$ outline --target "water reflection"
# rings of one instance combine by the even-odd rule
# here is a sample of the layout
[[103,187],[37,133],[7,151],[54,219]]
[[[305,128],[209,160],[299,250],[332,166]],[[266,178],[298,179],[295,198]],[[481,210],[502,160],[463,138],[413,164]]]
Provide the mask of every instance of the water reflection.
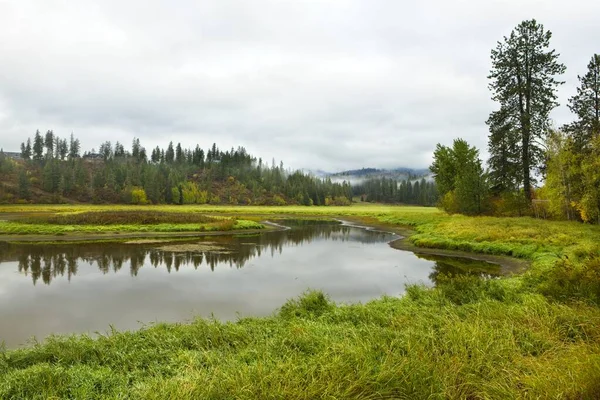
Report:
[[196,269],[206,265],[212,272],[218,266],[228,265],[233,268],[243,268],[249,260],[266,254],[272,257],[283,252],[286,247],[303,245],[310,242],[325,241],[355,242],[363,244],[384,243],[393,239],[395,235],[384,232],[368,231],[347,226],[330,224],[322,225],[300,226],[294,224],[294,229],[251,236],[212,236],[199,239],[174,242],[172,246],[162,244],[111,243],[31,245],[1,243],[0,262],[18,261],[18,272],[30,277],[34,285],[40,281],[48,285],[56,278],[65,276],[70,281],[77,273],[79,267],[83,262],[96,267],[104,274],[120,271],[124,266],[128,266],[130,275],[137,276],[140,269],[146,264],[158,268],[163,266],[169,273],[178,271],[183,267],[192,267]]
[[480,260],[478,260],[462,257],[454,257],[431,255],[421,254],[417,254],[417,257],[434,262],[429,278],[432,283],[437,284],[440,276],[450,277],[460,275],[469,275],[487,279],[499,276],[501,268],[499,265]]

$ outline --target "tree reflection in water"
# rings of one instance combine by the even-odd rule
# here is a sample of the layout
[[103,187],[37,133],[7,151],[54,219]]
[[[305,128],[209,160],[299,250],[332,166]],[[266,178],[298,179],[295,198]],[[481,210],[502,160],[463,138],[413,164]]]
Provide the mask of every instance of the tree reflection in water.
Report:
[[68,280],[77,275],[78,267],[83,263],[96,266],[105,274],[120,271],[124,266],[129,265],[131,276],[136,276],[141,268],[148,263],[156,268],[164,266],[169,273],[192,265],[196,270],[204,264],[214,271],[217,264],[227,264],[231,267],[242,268],[249,260],[270,251],[271,256],[282,253],[284,246],[300,246],[307,243],[320,240],[347,241],[362,243],[381,243],[395,239],[393,234],[354,228],[348,226],[327,224],[328,225],[295,225],[293,229],[252,236],[213,236],[190,240],[175,242],[179,244],[210,243],[211,247],[220,250],[200,250],[203,246],[198,246],[199,250],[181,251],[171,251],[160,248],[170,243],[150,244],[105,243],[81,243],[37,245],[33,244],[14,244],[0,243],[0,262],[17,261],[19,272],[31,277],[34,285],[41,279],[43,283],[50,284],[54,278],[66,276]]
[[453,257],[432,255],[420,254],[415,254],[420,258],[434,262],[433,271],[429,274],[429,278],[434,284],[438,284],[438,276],[443,276],[450,277],[458,275],[467,275],[476,276],[487,279],[499,276],[501,267],[499,265],[480,260],[478,260],[462,257]]

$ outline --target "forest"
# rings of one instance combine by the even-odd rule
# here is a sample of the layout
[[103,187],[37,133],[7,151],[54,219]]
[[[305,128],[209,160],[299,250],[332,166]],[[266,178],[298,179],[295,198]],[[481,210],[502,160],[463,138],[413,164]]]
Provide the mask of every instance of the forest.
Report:
[[68,141],[48,130],[44,136],[37,131],[33,139],[29,138],[21,144],[20,160],[15,160],[0,152],[0,173],[3,177],[0,189],[0,202],[9,203],[18,202],[57,203],[73,201],[88,203],[159,204],[183,204],[282,205],[289,204],[312,205],[348,205],[352,198],[352,188],[348,182],[335,183],[328,179],[320,179],[299,171],[287,171],[282,164],[276,165],[274,161],[269,165],[247,153],[244,147],[222,151],[215,144],[205,150],[196,145],[195,149],[183,149],[179,142],[175,147],[171,141],[165,150],[157,147],[148,152],[137,137],[133,140],[130,150],[120,143],[103,142],[97,152],[93,149],[82,154],[80,140],[71,135]]
[[88,203],[163,204],[300,205],[349,205],[354,196],[362,201],[430,206],[436,205],[438,197],[434,182],[414,177],[399,181],[389,178],[370,178],[352,187],[351,182],[317,178],[301,171],[285,169],[282,162],[276,165],[274,160],[269,165],[247,153],[244,147],[222,151],[214,144],[205,151],[198,145],[193,149],[183,149],[180,142],[175,147],[171,141],[165,150],[157,146],[149,154],[138,138],[134,138],[130,151],[120,143],[103,142],[99,149],[81,154],[80,140],[71,135],[67,141],[49,130],[43,135],[37,130],[33,139],[29,138],[21,144],[21,150],[16,160],[0,152],[0,171],[3,177],[0,187],[0,203],[58,203],[72,201]]

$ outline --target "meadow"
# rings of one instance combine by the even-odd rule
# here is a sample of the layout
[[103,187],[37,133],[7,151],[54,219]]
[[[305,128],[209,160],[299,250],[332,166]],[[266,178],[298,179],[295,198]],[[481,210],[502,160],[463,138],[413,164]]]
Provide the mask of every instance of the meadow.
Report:
[[531,262],[524,274],[485,280],[472,277],[441,276],[435,289],[411,285],[403,298],[384,297],[365,304],[333,304],[323,292],[309,292],[282,305],[278,312],[267,318],[246,318],[230,323],[199,319],[183,324],[158,324],[133,332],[110,332],[96,339],[85,336],[51,338],[23,349],[0,352],[0,398],[174,398],[404,398],[408,399],[485,398],[600,398],[600,227],[591,225],[524,218],[469,217],[445,214],[434,208],[357,205],[346,207],[292,207],[146,206],[0,206],[0,214],[49,214],[151,210],[163,213],[186,213],[254,222],[285,217],[347,218],[411,231],[409,239],[415,246],[511,256]]

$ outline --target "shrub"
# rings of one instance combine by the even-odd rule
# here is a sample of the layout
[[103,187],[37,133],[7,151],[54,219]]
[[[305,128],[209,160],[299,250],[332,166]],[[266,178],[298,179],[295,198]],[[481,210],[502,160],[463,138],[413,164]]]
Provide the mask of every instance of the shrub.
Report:
[[131,203],[133,204],[144,205],[149,203],[147,199],[145,190],[142,188],[138,187],[134,187],[131,191]]

